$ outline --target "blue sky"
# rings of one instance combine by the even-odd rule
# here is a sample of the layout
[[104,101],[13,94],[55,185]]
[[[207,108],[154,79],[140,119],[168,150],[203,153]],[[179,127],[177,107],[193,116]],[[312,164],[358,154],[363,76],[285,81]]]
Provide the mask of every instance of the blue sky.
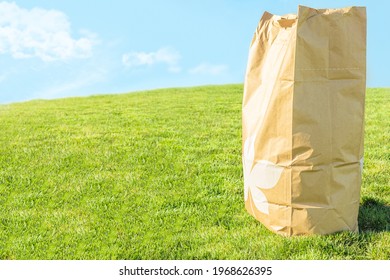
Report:
[[390,10],[390,1],[371,0],[363,1],[340,1],[236,0],[138,0],[82,1],[70,0],[0,1],[0,104],[42,98],[46,99],[106,93],[117,93],[166,87],[177,87],[210,84],[243,83],[249,44],[259,19],[264,11],[281,15],[289,13],[296,13],[298,4],[319,8],[335,8],[355,5],[367,7],[368,19],[367,87],[389,87],[390,83],[388,65],[390,65],[390,34],[386,19]]

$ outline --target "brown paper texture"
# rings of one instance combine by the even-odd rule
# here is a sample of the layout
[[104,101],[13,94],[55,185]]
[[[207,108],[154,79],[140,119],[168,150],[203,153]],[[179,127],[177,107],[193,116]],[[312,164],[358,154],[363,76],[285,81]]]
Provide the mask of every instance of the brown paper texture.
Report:
[[259,23],[250,46],[244,89],[242,114],[243,128],[243,163],[245,204],[247,211],[271,230],[285,236],[308,234],[326,234],[344,230],[358,231],[357,219],[360,199],[363,151],[365,82],[366,66],[366,11],[364,7],[351,7],[340,9],[315,9],[299,5],[298,16],[292,15],[278,16],[265,12]]

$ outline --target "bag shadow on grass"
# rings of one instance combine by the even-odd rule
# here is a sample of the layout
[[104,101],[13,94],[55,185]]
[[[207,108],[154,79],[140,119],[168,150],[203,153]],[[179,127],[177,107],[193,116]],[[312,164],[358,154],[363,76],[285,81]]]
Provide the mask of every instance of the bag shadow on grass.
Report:
[[359,219],[358,217],[360,232],[390,232],[390,206],[383,203],[373,198],[365,198],[360,206],[359,211]]

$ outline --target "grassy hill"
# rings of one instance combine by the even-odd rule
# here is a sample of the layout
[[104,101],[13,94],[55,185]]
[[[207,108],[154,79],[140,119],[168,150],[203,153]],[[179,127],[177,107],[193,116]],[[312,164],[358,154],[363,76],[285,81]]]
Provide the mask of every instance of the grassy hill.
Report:
[[369,89],[367,95],[364,181],[359,219],[361,234],[347,232],[324,236],[284,238],[270,232],[244,210],[241,156],[241,112],[242,84],[158,90],[119,95],[104,95],[85,98],[71,98],[47,101],[33,101],[0,106],[0,259],[390,259],[390,89]]

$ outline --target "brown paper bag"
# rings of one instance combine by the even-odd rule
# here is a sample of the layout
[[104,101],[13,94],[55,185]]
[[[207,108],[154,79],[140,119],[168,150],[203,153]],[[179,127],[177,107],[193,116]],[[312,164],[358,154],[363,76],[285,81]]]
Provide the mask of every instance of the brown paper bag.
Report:
[[358,231],[357,217],[359,208],[363,150],[365,83],[366,63],[366,12],[364,7],[351,7],[340,9],[315,9],[299,6],[298,16],[294,15],[278,16],[265,12],[258,25],[251,44],[245,81],[243,103],[243,162],[246,209],[269,229],[282,235],[323,234],[346,230]]

